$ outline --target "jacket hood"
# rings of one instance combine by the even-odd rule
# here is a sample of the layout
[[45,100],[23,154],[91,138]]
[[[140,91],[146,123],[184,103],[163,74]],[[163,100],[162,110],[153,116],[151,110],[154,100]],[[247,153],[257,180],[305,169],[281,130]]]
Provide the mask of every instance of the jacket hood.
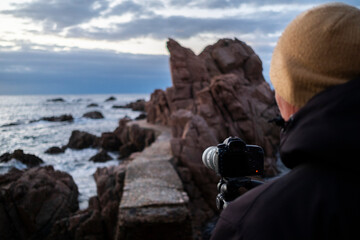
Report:
[[289,168],[293,168],[298,165],[304,163],[317,163],[353,169],[360,170],[360,156],[359,158],[360,145],[360,79],[356,79],[343,84],[332,87],[316,95],[287,122],[285,127],[282,131],[280,146],[280,154],[282,162]]

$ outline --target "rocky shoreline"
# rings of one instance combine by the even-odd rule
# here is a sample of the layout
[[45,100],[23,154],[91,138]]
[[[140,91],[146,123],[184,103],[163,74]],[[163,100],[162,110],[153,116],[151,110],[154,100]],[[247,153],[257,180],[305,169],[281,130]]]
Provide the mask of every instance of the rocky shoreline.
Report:
[[[174,40],[170,39],[167,44],[170,54],[170,64],[173,86],[165,90],[155,90],[149,102],[139,101],[125,106],[146,110],[147,120],[131,121],[126,118],[119,120],[119,127],[112,132],[103,133],[100,137],[81,131],[73,131],[66,146],[56,146],[48,149],[49,153],[59,153],[67,148],[75,149],[98,148],[98,153],[90,159],[94,161],[107,161],[107,151],[118,151],[123,161],[117,166],[99,168],[94,175],[98,195],[90,198],[88,209],[78,210],[78,190],[70,174],[54,170],[51,166],[31,168],[23,171],[11,170],[8,174],[0,175],[0,239],[180,239],[202,239],[203,226],[218,214],[215,204],[216,187],[219,177],[201,163],[201,154],[206,147],[217,144],[229,136],[239,136],[248,143],[263,146],[266,155],[265,168],[266,177],[277,175],[276,156],[279,143],[279,128],[267,122],[278,115],[273,92],[262,76],[261,60],[248,45],[238,40],[222,39],[215,44],[207,47],[201,54],[196,55],[189,49],[183,47]],[[114,101],[111,97],[105,101]],[[8,159],[8,155],[2,157]]]

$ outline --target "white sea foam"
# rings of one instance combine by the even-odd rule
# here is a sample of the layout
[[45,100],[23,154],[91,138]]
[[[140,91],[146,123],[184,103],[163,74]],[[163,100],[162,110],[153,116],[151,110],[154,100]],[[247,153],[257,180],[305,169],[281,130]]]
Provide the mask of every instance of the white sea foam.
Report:
[[[111,95],[116,97],[117,101],[104,102],[110,95],[68,95],[58,96],[53,95],[49,96],[0,96],[0,130],[0,155],[6,152],[12,152],[16,149],[23,149],[25,153],[35,154],[44,160],[45,165],[53,165],[55,169],[67,172],[72,175],[79,189],[80,194],[79,198],[80,204],[80,208],[83,209],[87,207],[89,197],[96,195],[96,187],[93,175],[98,167],[103,167],[118,164],[117,154],[113,153],[109,154],[115,159],[104,163],[95,163],[88,160],[97,153],[98,149],[91,149],[77,150],[67,149],[64,154],[51,155],[43,153],[50,147],[66,145],[73,130],[82,130],[100,136],[102,132],[106,132],[113,131],[118,125],[118,121],[125,116],[133,118],[138,116],[140,112],[135,112],[128,109],[115,109],[111,107],[114,105],[123,105],[129,102],[142,98],[148,99],[148,95],[140,94],[119,94]],[[43,117],[58,116],[64,114],[71,114],[74,118],[74,122],[50,122],[44,121],[30,122],[34,120],[38,120]],[[6,173],[12,166],[21,170],[27,167],[16,160],[12,160],[7,163],[0,163],[0,174]],[[91,119],[83,118],[82,115],[90,111],[99,111],[104,115],[105,119]],[[66,102],[49,102],[46,100],[62,97]],[[97,103],[100,107],[86,107],[91,103]],[[10,123],[19,123],[17,126]]]

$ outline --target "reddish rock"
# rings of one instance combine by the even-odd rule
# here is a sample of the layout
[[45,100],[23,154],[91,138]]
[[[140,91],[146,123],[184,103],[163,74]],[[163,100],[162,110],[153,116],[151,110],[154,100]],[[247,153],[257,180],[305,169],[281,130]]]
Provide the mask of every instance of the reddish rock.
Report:
[[65,172],[55,171],[51,165],[45,167],[33,168],[23,171],[14,169],[4,175],[0,175],[0,235],[2,239],[44,239],[49,233],[52,227],[57,220],[68,217],[78,209],[78,190],[76,185],[71,176]]
[[120,139],[121,145],[119,149],[120,158],[124,158],[130,156],[133,152],[142,151],[146,147],[150,145],[155,139],[155,134],[154,130],[150,129],[142,128],[137,124],[131,124],[126,127],[127,120],[121,120],[118,128],[114,132],[118,139]]
[[156,89],[151,95],[151,100],[148,102],[146,104],[147,120],[152,123],[158,124],[169,125],[170,123],[170,117],[171,113],[166,94],[165,92],[159,89]]
[[109,240],[113,240],[115,235],[119,203],[121,199],[125,174],[125,165],[120,166],[114,166],[103,168],[98,168],[94,175],[97,187],[97,196],[91,197],[89,200],[89,206],[87,209],[78,211],[70,216],[57,221],[52,228],[51,232],[46,239],[53,240],[73,239],[76,240],[88,239]]
[[127,104],[123,105],[113,105],[112,108],[118,109],[122,109],[127,108],[132,109],[134,111],[145,111],[145,109],[146,101],[143,99],[139,99],[134,102],[131,102]]
[[104,117],[102,113],[98,111],[90,111],[92,112],[88,112],[84,114],[83,113],[83,117],[93,119],[103,119]]
[[208,146],[215,145],[230,136],[239,136],[249,144],[256,144],[263,147],[266,155],[265,172],[267,176],[273,176],[276,172],[276,154],[279,143],[279,135],[280,129],[273,124],[268,124],[269,120],[277,116],[278,112],[273,92],[262,75],[262,62],[251,48],[240,40],[222,39],[213,45],[206,47],[202,53],[196,55],[189,49],[182,47],[175,41],[170,39],[167,44],[170,54],[170,66],[173,86],[164,91],[156,90],[151,96],[151,100],[146,104],[148,122],[168,125],[172,127],[172,151],[180,166],[186,167],[192,175],[192,180],[201,194],[210,206],[214,208],[214,200],[217,193],[215,186],[218,179],[213,172],[203,167],[201,160],[202,153]]
[[98,197],[100,205],[101,211],[100,213],[105,226],[107,238],[112,240],[115,235],[119,205],[122,195],[126,167],[122,165],[119,166],[114,166],[106,168],[98,168],[94,175],[95,181],[96,181]]
[[82,149],[86,148],[93,147],[96,145],[97,138],[95,135],[85,132],[77,130],[74,130],[71,135],[68,143],[66,146],[73,149]]
[[118,150],[121,145],[121,141],[120,140],[114,132],[105,132],[104,134],[103,132],[100,138],[99,143],[100,147],[106,150],[114,151]]
[[101,151],[90,158],[89,161],[98,162],[105,162],[112,159],[111,156],[108,155],[107,151],[103,150],[101,150]]

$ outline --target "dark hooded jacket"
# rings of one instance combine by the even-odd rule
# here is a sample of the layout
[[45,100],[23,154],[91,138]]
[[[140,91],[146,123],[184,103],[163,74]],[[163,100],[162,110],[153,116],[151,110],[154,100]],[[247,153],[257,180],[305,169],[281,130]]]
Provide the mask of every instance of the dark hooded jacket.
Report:
[[359,176],[360,164],[360,78],[344,84],[327,89],[314,97],[289,120],[282,132],[280,148],[281,159],[286,166],[292,169],[289,173],[275,180],[266,183],[249,191],[231,203],[223,211],[212,235],[212,239],[345,239],[358,238],[358,229],[360,225],[360,180]]

